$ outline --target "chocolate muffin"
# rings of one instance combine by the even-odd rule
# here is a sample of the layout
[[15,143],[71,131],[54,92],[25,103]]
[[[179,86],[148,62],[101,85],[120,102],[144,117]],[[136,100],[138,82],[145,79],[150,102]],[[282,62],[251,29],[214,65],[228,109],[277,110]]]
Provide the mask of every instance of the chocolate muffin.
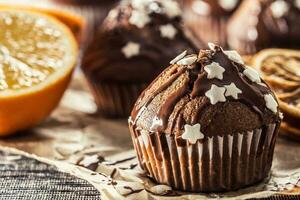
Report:
[[181,12],[177,3],[172,0],[161,1],[157,0],[135,0],[131,1],[124,1],[109,13],[102,26],[100,26],[93,41],[87,49],[83,59],[82,68],[93,91],[100,113],[110,117],[128,117],[135,101],[141,92],[163,69],[169,65],[169,60],[182,51],[188,49],[192,51],[196,49],[195,45],[186,34],[186,30],[183,29],[180,16]]
[[228,42],[230,47],[236,49],[244,54],[251,54],[257,52],[257,51],[267,47],[275,47],[300,48],[300,28],[299,24],[300,18],[300,1],[296,0],[245,0],[230,20],[228,27]]
[[233,14],[239,5],[242,0],[185,0],[184,3],[185,10],[184,15],[184,19],[188,27],[190,27],[194,34],[204,42],[213,42],[225,46],[227,43],[227,39],[226,28],[229,17]]
[[253,68],[244,65],[242,59],[236,51],[223,51],[221,47],[210,44],[211,50],[201,50],[198,56],[182,54],[171,61],[172,65],[159,75],[141,95],[137,101],[129,119],[129,126],[132,136],[135,149],[138,155],[141,167],[155,180],[160,183],[169,185],[176,189],[194,192],[215,192],[235,190],[258,182],[267,177],[271,167],[275,141],[281,121],[279,115],[278,104],[275,96],[268,86]]
[[86,33],[85,37],[86,39],[85,43],[86,42],[90,41],[97,26],[101,24],[107,15],[110,10],[120,1],[118,0],[52,0],[54,3],[60,7],[67,8],[67,9],[72,11],[78,15],[78,14],[82,16],[86,21]]
[[58,3],[72,5],[101,5],[110,4],[115,2],[118,0],[52,0]]

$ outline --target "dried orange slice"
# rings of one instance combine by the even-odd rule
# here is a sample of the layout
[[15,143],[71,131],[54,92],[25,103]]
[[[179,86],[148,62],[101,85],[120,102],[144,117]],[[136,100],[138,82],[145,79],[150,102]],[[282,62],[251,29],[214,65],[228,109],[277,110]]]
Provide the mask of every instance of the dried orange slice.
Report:
[[300,137],[300,123],[299,125],[300,117],[300,51],[295,50],[279,49],[267,49],[260,52],[255,55],[252,61],[254,66],[258,69],[262,76],[269,84],[275,92],[278,98],[281,110],[284,115],[282,130],[285,134],[288,132],[299,137]]
[[3,136],[11,134],[17,131],[29,128],[39,123],[49,115],[59,102],[71,78],[72,72],[77,60],[78,50],[76,39],[68,27],[55,18],[48,15],[30,10],[18,9],[0,8],[0,135]]

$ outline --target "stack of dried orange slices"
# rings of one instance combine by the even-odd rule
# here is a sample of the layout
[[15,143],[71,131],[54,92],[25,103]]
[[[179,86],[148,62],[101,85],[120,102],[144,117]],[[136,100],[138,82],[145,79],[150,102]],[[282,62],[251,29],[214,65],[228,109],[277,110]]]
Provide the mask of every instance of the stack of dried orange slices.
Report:
[[31,127],[39,123],[49,115],[59,102],[70,80],[73,69],[76,64],[78,53],[78,46],[73,34],[67,26],[55,18],[45,14],[31,10],[17,9],[0,7],[0,136],[5,136]]
[[287,136],[295,138],[300,140],[300,51],[295,50],[279,49],[267,49],[262,51],[255,55],[252,61],[254,66],[258,69],[263,77],[274,90],[279,100],[280,107],[282,112],[284,116],[283,121],[281,128],[281,133]]

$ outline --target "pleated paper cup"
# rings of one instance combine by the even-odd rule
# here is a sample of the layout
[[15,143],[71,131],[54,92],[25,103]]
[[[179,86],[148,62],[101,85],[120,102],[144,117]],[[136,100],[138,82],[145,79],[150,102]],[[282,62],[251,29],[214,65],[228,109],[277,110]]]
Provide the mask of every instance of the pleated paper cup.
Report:
[[173,135],[167,135],[163,133],[153,133],[130,126],[133,141],[141,166],[156,182],[169,185],[174,189],[193,192],[218,192],[235,190],[259,182],[268,176],[272,163],[275,142],[278,131],[279,124],[271,124],[265,127],[251,131],[220,136],[205,137],[203,140],[199,140],[194,144],[190,144],[181,138],[177,138]]
[[146,88],[146,83],[137,84],[131,83],[126,84],[124,83],[117,83],[119,82],[114,83],[96,82],[88,79],[93,94],[98,108],[98,112],[103,115],[109,117],[128,117],[133,107],[135,102],[139,96],[142,91]]

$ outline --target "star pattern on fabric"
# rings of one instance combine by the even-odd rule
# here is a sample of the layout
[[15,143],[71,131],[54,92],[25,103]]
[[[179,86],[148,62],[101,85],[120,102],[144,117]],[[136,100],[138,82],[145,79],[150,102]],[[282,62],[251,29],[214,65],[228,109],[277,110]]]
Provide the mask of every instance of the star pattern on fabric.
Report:
[[223,74],[225,71],[225,69],[219,65],[220,64],[216,62],[212,62],[211,64],[205,66],[204,69],[207,73],[207,78],[210,79],[216,78],[222,80],[223,78]]
[[165,24],[167,25],[162,25],[159,27],[161,36],[165,38],[171,39],[175,39],[174,38],[177,33],[177,31],[175,27],[171,24]]
[[182,136],[183,139],[187,140],[192,144],[194,144],[198,141],[196,140],[202,139],[204,138],[204,134],[202,133],[200,129],[201,129],[201,125],[200,124],[190,125],[186,124],[185,126],[184,124],[184,132]]
[[277,113],[278,108],[278,104],[273,96],[274,95],[269,94],[265,94],[267,95],[264,95],[264,99],[266,103],[266,107],[272,111],[273,113]]
[[243,92],[233,83],[229,84],[231,85],[225,85],[226,90],[225,95],[225,96],[229,97],[227,96],[231,96],[235,99],[238,99],[238,94],[240,94]]
[[215,105],[216,103],[220,102],[224,102],[226,101],[225,94],[225,89],[226,91],[225,87],[219,87],[213,84],[212,84],[211,88],[205,93],[205,96],[209,98],[211,104]]
[[140,45],[138,43],[132,42],[128,42],[122,49],[122,53],[124,54],[126,58],[130,58],[139,54],[140,50]]

